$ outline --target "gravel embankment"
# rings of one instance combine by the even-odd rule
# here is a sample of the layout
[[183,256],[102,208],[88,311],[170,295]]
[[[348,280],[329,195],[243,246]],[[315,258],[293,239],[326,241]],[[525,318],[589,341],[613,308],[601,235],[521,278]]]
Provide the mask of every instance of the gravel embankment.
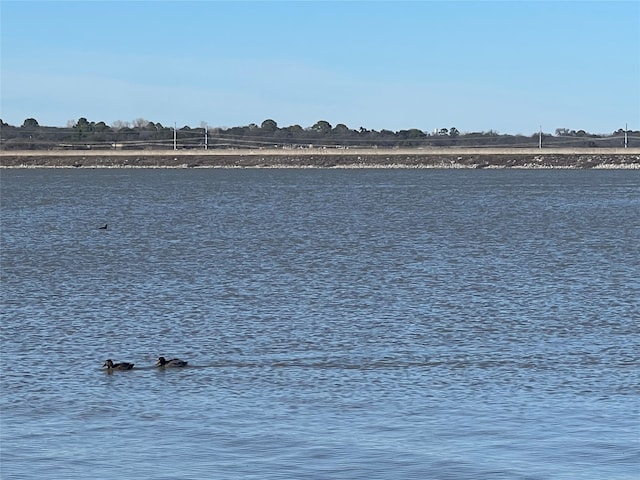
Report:
[[136,151],[100,151],[94,150],[78,151],[0,151],[0,167],[9,168],[49,167],[66,168],[218,168],[382,168],[619,168],[640,169],[640,148],[624,149],[541,150],[533,149],[437,149],[427,151],[418,149],[391,150],[375,149],[341,150],[220,150]]

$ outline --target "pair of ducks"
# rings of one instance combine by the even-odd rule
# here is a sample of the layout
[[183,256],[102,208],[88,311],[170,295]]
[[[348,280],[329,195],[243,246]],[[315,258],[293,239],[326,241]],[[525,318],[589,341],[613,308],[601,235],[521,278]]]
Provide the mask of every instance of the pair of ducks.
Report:
[[[173,367],[183,367],[187,366],[188,362],[176,358],[168,360],[161,356],[156,363],[155,366],[158,367],[168,368]],[[129,370],[133,368],[135,364],[126,362],[118,363],[114,363],[111,359],[107,359],[103,365],[105,367],[110,371],[115,370]]]

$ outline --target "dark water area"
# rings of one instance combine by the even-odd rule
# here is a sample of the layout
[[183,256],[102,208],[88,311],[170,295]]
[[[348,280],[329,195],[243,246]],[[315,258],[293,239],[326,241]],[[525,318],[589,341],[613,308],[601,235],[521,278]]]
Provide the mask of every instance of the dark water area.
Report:
[[[0,476],[4,479],[215,479],[637,479],[640,462],[640,172],[631,170],[538,170],[250,169],[244,170],[18,169],[0,171],[1,388],[0,403]],[[188,368],[164,370],[153,367],[159,355],[189,360]],[[106,358],[136,363],[132,371],[108,373],[100,368]]]

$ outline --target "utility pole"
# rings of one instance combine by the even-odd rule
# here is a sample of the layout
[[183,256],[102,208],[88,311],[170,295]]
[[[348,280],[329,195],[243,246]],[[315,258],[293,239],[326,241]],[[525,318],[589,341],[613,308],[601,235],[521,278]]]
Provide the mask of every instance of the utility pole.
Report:
[[628,144],[628,125],[626,122],[625,127],[624,144],[624,148],[627,148]]
[[177,150],[177,132],[176,128],[177,128],[176,122],[174,122],[174,135],[173,139],[174,145],[174,150]]
[[207,150],[208,148],[208,127],[206,123],[205,122],[204,129],[204,149]]
[[541,149],[542,149],[542,129],[540,124],[539,131],[539,143],[538,148]]

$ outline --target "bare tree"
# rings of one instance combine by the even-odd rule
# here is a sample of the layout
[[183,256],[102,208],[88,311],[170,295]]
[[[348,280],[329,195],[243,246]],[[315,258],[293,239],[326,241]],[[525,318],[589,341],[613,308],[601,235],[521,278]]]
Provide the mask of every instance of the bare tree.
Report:
[[114,131],[117,131],[125,128],[129,128],[130,126],[129,122],[118,120],[116,120],[112,122],[111,127]]
[[142,129],[146,128],[149,124],[150,123],[149,121],[142,118],[136,118],[133,122],[133,127],[135,128]]

